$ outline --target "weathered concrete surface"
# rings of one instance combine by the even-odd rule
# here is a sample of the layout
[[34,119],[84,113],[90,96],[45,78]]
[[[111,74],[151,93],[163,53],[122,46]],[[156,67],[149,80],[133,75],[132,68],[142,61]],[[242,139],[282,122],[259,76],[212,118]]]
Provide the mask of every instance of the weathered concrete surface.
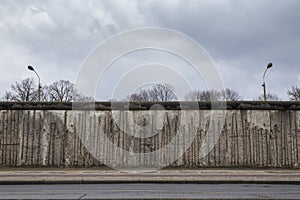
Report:
[[[131,158],[140,166],[146,167],[156,165],[158,161],[164,164],[173,159],[177,161],[170,162],[170,166],[201,167],[278,167],[299,168],[300,143],[300,117],[299,102],[272,102],[266,105],[259,102],[229,102],[224,125],[209,109],[209,104],[204,104],[197,110],[189,109],[179,110],[176,103],[170,103],[166,110],[148,111],[149,105],[135,104],[134,109],[113,111],[109,103],[97,104],[96,111],[83,110],[70,110],[70,104],[56,104],[63,110],[55,109],[55,104],[25,104],[1,103],[0,118],[0,166],[99,166],[108,162],[112,166],[116,165],[129,167],[133,164]],[[180,131],[182,136],[171,151],[164,150],[172,140]],[[111,150],[108,144],[112,144],[125,151]],[[192,143],[186,151],[181,147],[193,139]],[[181,151],[185,151],[183,155],[179,157],[174,156]],[[191,113],[191,118],[182,117],[186,113]],[[221,133],[216,133],[218,128],[222,129]],[[132,123],[138,125],[132,127]],[[146,153],[154,153],[150,156]],[[126,156],[124,152],[128,152]]]

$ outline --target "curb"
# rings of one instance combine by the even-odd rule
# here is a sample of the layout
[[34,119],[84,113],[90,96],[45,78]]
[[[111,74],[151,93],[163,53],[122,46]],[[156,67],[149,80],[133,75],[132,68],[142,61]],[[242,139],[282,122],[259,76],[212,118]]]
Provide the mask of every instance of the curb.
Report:
[[249,171],[239,170],[203,170],[171,171],[160,171],[153,173],[121,173],[110,171],[77,170],[76,171],[68,170],[55,171],[47,170],[19,170],[15,171],[11,170],[12,171],[0,171],[0,185],[35,184],[132,184],[136,183],[161,184],[283,184],[300,185],[300,171],[288,170],[272,170],[274,171],[255,170]]

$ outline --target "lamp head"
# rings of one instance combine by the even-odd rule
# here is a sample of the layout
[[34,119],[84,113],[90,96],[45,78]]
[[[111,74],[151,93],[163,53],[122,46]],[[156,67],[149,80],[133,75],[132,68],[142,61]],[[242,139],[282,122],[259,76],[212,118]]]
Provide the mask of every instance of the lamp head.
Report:
[[34,68],[33,67],[29,65],[28,68],[29,70],[34,71]]
[[272,63],[270,63],[267,65],[267,69],[271,68],[272,67]]

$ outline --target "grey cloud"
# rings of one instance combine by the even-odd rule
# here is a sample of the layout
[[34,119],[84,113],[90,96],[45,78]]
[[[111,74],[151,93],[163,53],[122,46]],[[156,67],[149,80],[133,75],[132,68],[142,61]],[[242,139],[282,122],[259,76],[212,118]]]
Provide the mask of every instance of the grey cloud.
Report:
[[300,1],[294,0],[277,1],[267,0],[241,1],[229,0],[223,1],[169,0],[129,1],[125,0],[109,1],[84,1],[80,0],[70,1],[49,0],[45,1],[30,0],[26,1],[16,0],[11,1],[4,0],[0,2],[0,38],[1,50],[0,69],[5,69],[6,76],[1,78],[1,83],[0,95],[12,83],[20,77],[32,76],[25,68],[27,64],[37,65],[45,83],[60,79],[67,79],[74,81],[80,65],[91,50],[98,44],[114,34],[133,28],[139,28],[149,26],[156,26],[174,29],[182,32],[193,38],[205,47],[217,64],[223,77],[226,86],[239,90],[242,96],[248,99],[252,99],[261,94],[261,77],[266,64],[271,61],[275,64],[267,76],[268,88],[277,93],[283,98],[287,98],[285,94],[290,85],[300,84],[299,66],[300,30],[297,21],[300,17],[299,9]]
[[[297,25],[297,21],[300,17],[300,13],[296,10],[300,7],[300,1],[291,0],[286,1],[224,1],[216,3],[215,1],[182,1],[172,9],[168,9],[168,5],[160,4],[156,2],[151,5],[145,10],[147,14],[153,17],[164,26],[184,32],[194,38],[205,47],[219,66],[222,73],[226,85],[236,87],[241,92],[243,96],[249,99],[259,95],[261,91],[260,85],[262,73],[267,63],[271,61],[274,62],[273,74],[279,74],[281,75],[269,80],[269,85],[273,92],[278,93],[282,98],[286,98],[286,91],[292,83],[299,84],[298,76],[299,72],[298,66],[299,58],[298,54],[300,46],[300,41],[299,37],[300,29]],[[225,72],[230,67],[230,73]]]

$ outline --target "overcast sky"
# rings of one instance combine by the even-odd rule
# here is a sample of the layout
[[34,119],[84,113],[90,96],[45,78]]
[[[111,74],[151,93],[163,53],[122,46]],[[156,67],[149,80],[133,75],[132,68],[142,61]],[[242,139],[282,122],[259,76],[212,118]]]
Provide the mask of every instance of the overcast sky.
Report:
[[173,29],[181,32],[194,39],[205,48],[217,66],[226,87],[237,90],[244,99],[249,100],[256,98],[262,93],[262,76],[267,64],[272,61],[273,67],[268,72],[266,79],[268,90],[276,94],[283,100],[287,100],[286,91],[293,85],[300,85],[300,28],[299,24],[300,14],[300,0],[282,0],[278,1],[270,0],[209,0],[205,1],[189,0],[147,0],[143,1],[135,0],[81,0],[42,0],[0,0],[0,67],[1,73],[0,86],[0,96],[13,83],[28,77],[36,78],[33,73],[27,70],[27,65],[32,65],[39,72],[43,84],[48,84],[57,80],[63,79],[75,82],[81,65],[90,52],[100,43],[115,34],[135,28],[152,27],[159,27]]

